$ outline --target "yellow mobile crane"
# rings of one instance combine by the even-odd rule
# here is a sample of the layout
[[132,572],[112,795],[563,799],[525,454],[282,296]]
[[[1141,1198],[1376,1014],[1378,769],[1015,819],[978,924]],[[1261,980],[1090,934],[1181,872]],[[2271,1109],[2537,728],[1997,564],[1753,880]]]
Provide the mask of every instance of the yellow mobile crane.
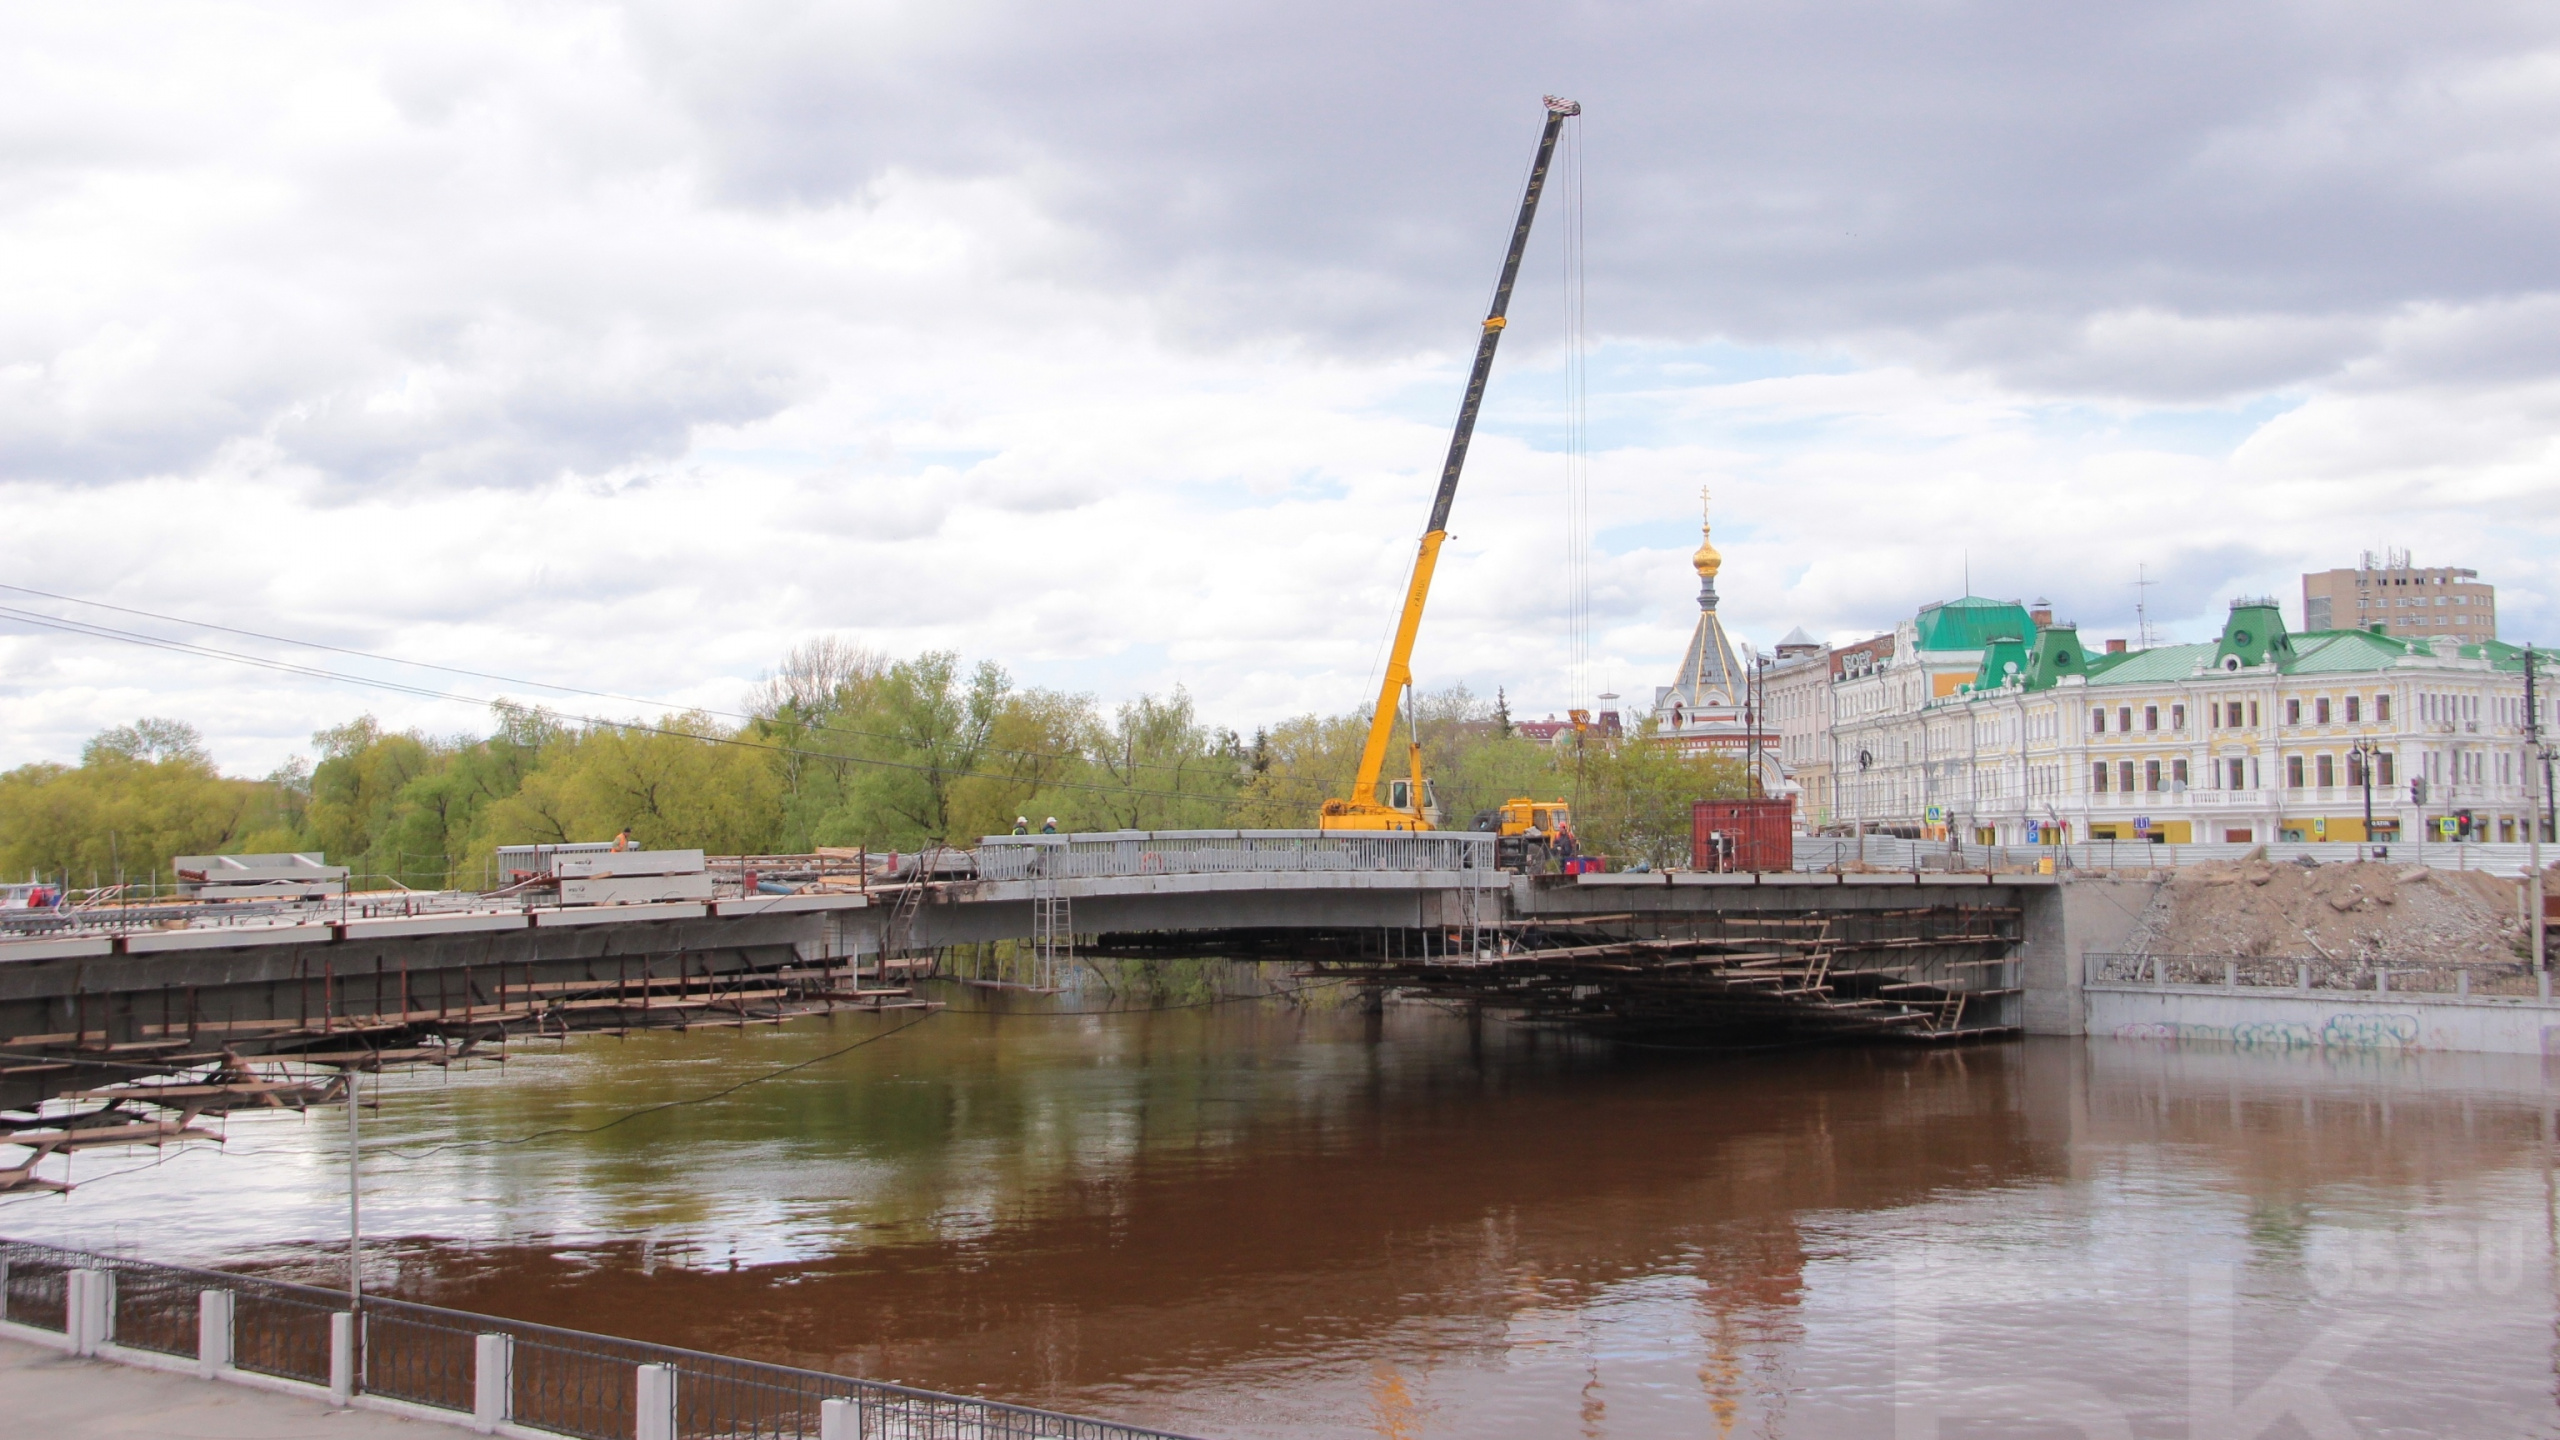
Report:
[[[1549,95],[1545,100],[1547,116],[1490,310],[1482,325],[1478,349],[1426,530],[1423,534],[1350,798],[1327,799],[1322,808],[1319,829],[1330,831],[1420,831],[1434,829],[1438,820],[1437,802],[1423,773],[1418,735],[1409,729],[1408,777],[1392,782],[1387,803],[1379,803],[1377,792],[1400,700],[1411,693],[1411,654],[1456,489],[1522,257],[1563,121],[1581,112],[1578,103]],[[1546,808],[1562,814],[1560,802]]]

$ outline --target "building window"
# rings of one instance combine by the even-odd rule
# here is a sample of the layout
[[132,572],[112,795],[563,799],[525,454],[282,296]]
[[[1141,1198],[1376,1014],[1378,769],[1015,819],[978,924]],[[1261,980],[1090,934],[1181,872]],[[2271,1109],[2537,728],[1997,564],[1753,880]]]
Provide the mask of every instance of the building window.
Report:
[[2285,724],[2289,726],[2299,725],[2301,721],[2301,705],[2299,699],[2287,699],[2285,703]]
[[2391,696],[2387,693],[2374,696],[2374,711],[2376,723],[2389,723],[2391,719]]
[[2257,727],[2260,723],[2259,701],[2254,700],[2247,702],[2248,712],[2248,725],[2252,728]]
[[2289,788],[2301,788],[2304,783],[2304,768],[2301,755],[2287,756],[2286,765],[2286,783]]
[[2144,761],[2144,789],[2148,792],[2158,792],[2161,788],[2161,768],[2159,760]]
[[2128,794],[2135,790],[2135,768],[2133,760],[2126,760],[2119,763],[2118,771],[2119,789]]
[[2117,714],[2117,728],[2120,733],[2130,733],[2133,728],[2131,706],[2119,707]]
[[2323,789],[2331,787],[2335,782],[2332,755],[2324,753],[2316,757],[2316,784]]
[[2171,761],[2171,777],[2173,788],[2183,789],[2189,782],[2188,762],[2182,758]]
[[2346,784],[2351,787],[2359,787],[2365,784],[2364,766],[2361,752],[2351,750],[2346,757]]
[[2106,728],[2106,714],[2104,708],[2093,708],[2091,713],[2092,727],[2092,733],[2104,733]]
[[2360,722],[2360,707],[2361,697],[2352,695],[2344,698],[2344,713],[2346,722],[2351,724]]
[[2233,758],[2228,761],[2228,789],[2241,790],[2248,788],[2246,782],[2246,761],[2240,758]]
[[2330,700],[2326,697],[2321,697],[2315,700],[2315,722],[2324,725],[2331,723],[2331,707]]
[[2109,782],[2109,768],[2107,763],[2103,761],[2093,762],[2092,786],[2094,793],[2107,793]]
[[2148,732],[2156,732],[2159,727],[2159,708],[2155,705],[2144,707],[2144,729]]
[[2186,724],[2186,707],[2182,703],[2171,706],[2172,730],[2183,731]]

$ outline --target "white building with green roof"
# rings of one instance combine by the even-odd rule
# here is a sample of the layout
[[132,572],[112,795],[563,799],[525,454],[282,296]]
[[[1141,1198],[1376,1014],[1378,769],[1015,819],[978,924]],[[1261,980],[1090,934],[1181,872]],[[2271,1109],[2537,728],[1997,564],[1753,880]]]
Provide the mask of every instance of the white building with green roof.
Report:
[[[2169,842],[2439,838],[2446,824],[2476,840],[2522,840],[2532,809],[2525,782],[2523,651],[2511,644],[2397,638],[2361,630],[2287,631],[2274,600],[2237,600],[2214,642],[2093,655],[2046,610],[1969,597],[1929,607],[1898,629],[1894,658],[1865,678],[1839,681],[1832,738],[1843,819],[1880,829],[2004,844],[2112,839]],[[2552,723],[2551,695],[2543,689],[2544,724]]]

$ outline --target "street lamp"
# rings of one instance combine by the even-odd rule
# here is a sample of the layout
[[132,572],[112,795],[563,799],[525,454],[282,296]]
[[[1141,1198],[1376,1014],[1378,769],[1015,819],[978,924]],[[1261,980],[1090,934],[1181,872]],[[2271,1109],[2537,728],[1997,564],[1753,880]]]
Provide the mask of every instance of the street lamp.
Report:
[[2364,837],[2374,859],[2385,858],[2387,852],[2373,842],[2373,777],[2375,761],[2381,750],[2368,736],[2350,747],[2349,754],[2355,758],[2363,792],[2363,809]]

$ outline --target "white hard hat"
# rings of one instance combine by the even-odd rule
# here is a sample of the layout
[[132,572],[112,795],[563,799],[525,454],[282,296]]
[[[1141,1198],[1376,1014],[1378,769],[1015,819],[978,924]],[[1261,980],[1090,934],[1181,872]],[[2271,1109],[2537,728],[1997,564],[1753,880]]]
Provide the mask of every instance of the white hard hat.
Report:
[[1057,817],[1053,816],[1048,816],[1044,822],[1045,823],[1055,823]]

